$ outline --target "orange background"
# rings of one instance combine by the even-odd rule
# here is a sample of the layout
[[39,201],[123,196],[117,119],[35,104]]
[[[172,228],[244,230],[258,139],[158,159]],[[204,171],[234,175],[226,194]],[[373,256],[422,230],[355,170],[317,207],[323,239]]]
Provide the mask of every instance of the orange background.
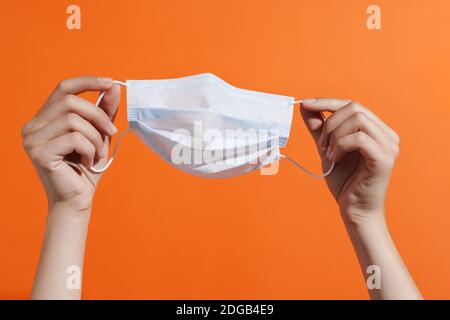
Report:
[[[370,32],[366,27],[366,8],[373,2],[360,0],[290,0],[165,1],[111,0],[79,1],[29,0],[25,1],[2,1],[0,6],[1,60],[1,155],[0,298],[26,298],[30,292],[42,240],[46,214],[46,198],[42,187],[21,145],[20,128],[38,109],[60,79],[84,74],[107,76],[122,80],[177,77],[210,71],[237,87],[302,97],[323,96],[353,98],[371,108],[401,135],[401,152],[391,184],[387,207],[391,231],[401,253],[426,298],[450,298],[450,218],[448,204],[450,175],[449,126],[450,106],[450,0],[380,0],[383,30]],[[105,175],[96,196],[87,244],[83,298],[175,298],[348,299],[368,298],[358,263],[333,200],[323,182],[311,179],[284,161],[276,176],[260,176],[258,172],[227,180],[205,180],[177,171],[144,146],[135,136],[128,136],[121,146],[117,160]],[[320,170],[312,140],[296,112],[291,138],[286,153],[315,170]],[[82,9],[82,30],[69,32],[66,27],[66,7],[75,2]],[[124,92],[117,127],[126,128],[125,99]]]

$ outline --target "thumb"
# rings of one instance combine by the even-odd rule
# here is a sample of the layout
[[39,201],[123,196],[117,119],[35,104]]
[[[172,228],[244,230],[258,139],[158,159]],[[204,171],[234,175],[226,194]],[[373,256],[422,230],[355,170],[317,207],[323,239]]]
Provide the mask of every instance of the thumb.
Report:
[[[99,105],[99,106],[110,118],[114,123],[117,112],[121,94],[121,87],[118,85],[113,85],[105,94],[102,100]],[[111,136],[104,136],[105,152],[108,153],[108,149],[111,141]],[[102,163],[102,167],[106,164],[109,157],[105,157],[98,163]],[[98,175],[97,174],[98,178],[102,175]]]
[[313,138],[316,144],[316,146],[319,152],[321,152],[321,149],[318,142],[321,134],[321,130],[324,123],[325,122],[324,117],[321,112],[317,112],[308,110],[304,108],[303,103],[300,106],[300,112],[303,120],[306,126]]
[[118,109],[118,105],[120,101],[121,92],[121,88],[120,85],[115,84],[107,91],[106,92],[101,102],[100,103],[99,107],[103,109],[108,116],[114,121]]

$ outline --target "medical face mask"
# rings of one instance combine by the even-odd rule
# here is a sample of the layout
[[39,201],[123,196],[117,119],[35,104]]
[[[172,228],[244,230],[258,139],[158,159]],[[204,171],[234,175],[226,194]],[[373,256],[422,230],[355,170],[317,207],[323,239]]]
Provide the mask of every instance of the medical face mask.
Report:
[[[129,80],[125,83],[118,81],[113,82],[127,87],[127,111],[129,128],[120,134],[108,163],[102,169],[90,168],[91,172],[100,173],[105,172],[114,159],[121,138],[128,132],[134,132],[140,140],[160,155],[163,159],[177,168],[187,173],[207,178],[227,178],[241,175],[272,164],[281,158],[285,158],[312,176],[319,178],[327,176],[332,172],[334,165],[323,175],[314,175],[293,160],[281,154],[280,149],[286,147],[291,128],[294,105],[300,102],[291,97],[246,90],[234,87],[212,74],[201,74],[183,78],[160,80]],[[105,94],[101,93],[97,102],[97,107]]]

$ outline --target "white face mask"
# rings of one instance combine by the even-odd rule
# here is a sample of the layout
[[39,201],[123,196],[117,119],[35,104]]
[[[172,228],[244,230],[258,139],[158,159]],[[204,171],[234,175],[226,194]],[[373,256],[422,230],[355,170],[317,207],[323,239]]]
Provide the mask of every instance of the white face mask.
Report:
[[[294,161],[282,155],[279,150],[287,144],[291,127],[294,104],[299,102],[290,97],[240,89],[232,86],[212,74],[201,74],[184,78],[161,80],[129,80],[125,83],[114,81],[127,87],[127,110],[129,127],[144,143],[155,151],[165,160],[179,169],[194,175],[210,178],[226,178],[241,175],[276,162],[282,157],[286,158],[314,177],[323,177],[331,173],[333,165],[325,175],[315,176]],[[129,130],[125,130],[119,137],[112,155],[105,167],[101,169],[91,168],[94,173],[104,172],[112,162],[120,140]],[[97,102],[99,104],[104,94],[101,94]]]

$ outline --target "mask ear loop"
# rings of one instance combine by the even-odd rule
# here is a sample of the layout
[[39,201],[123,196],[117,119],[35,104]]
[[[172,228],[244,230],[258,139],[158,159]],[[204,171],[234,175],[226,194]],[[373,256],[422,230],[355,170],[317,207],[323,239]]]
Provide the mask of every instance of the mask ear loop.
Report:
[[[119,134],[119,135],[115,143],[115,145],[112,153],[108,161],[104,167],[100,169],[98,169],[93,166],[90,167],[89,170],[94,173],[99,174],[105,172],[110,166],[114,160],[116,154],[121,140],[126,134],[132,131],[129,127]],[[105,91],[101,92],[98,98],[96,103],[96,107],[99,107],[99,105],[104,97],[106,93]],[[129,86],[125,83],[120,81],[115,80],[112,84],[115,84],[121,85],[127,87]]]
[[[299,168],[305,173],[310,176],[317,179],[321,179],[326,177],[330,175],[333,171],[335,167],[335,162],[332,162],[330,167],[327,171],[320,175],[315,174],[310,171],[296,161],[280,153],[280,157],[290,162]],[[302,105],[300,104],[304,101],[302,100],[297,100],[299,101],[294,101],[293,105],[298,104]],[[321,113],[323,118],[325,119],[324,115]]]
[[335,166],[335,162],[332,162],[331,166],[330,167],[326,172],[321,175],[316,175],[318,174],[313,173],[294,160],[282,154],[280,154],[280,157],[290,162],[299,168],[305,173],[310,176],[316,179],[321,179],[326,177],[330,175],[333,171]]

